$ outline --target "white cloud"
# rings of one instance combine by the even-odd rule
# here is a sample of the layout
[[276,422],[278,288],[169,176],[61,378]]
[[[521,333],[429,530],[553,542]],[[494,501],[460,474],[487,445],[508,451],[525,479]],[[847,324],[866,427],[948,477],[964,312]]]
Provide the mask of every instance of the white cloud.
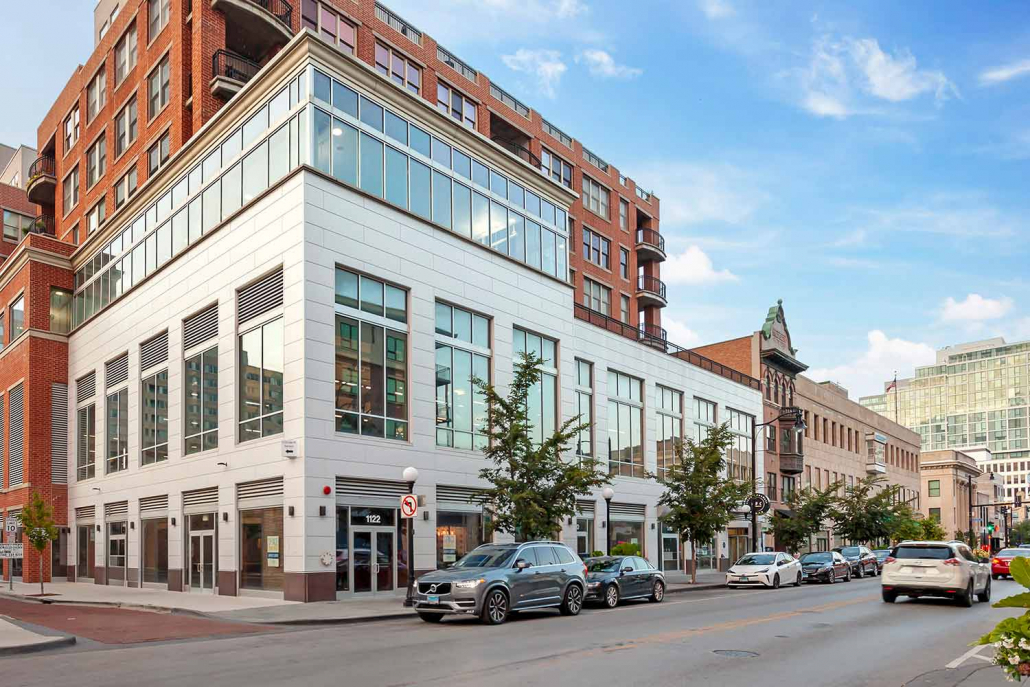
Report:
[[937,193],[926,198],[910,202],[891,208],[866,208],[858,210],[859,219],[864,229],[888,234],[898,232],[913,232],[934,234],[956,238],[974,238],[979,240],[1009,237],[1020,233],[1025,229],[1026,221],[1019,215],[1009,213],[990,204],[977,193]]
[[1005,316],[1013,307],[1012,299],[1005,297],[997,299],[985,298],[978,294],[970,293],[963,301],[957,301],[949,296],[942,305],[940,314],[942,322],[979,322],[998,319]]
[[734,7],[724,0],[698,0],[698,6],[708,19],[723,19],[732,16],[736,14]]
[[911,376],[916,366],[932,364],[936,360],[934,348],[924,343],[914,342],[898,338],[889,338],[883,331],[874,330],[867,333],[867,349],[853,361],[832,367],[812,368],[804,375],[818,382],[827,380],[837,382],[849,390],[851,398],[856,400],[861,396],[883,393],[884,381],[892,379],[895,369],[900,377]]
[[918,69],[916,58],[906,49],[900,50],[894,57],[886,53],[880,48],[877,40],[869,38],[855,40],[849,39],[846,42],[852,60],[865,77],[864,88],[874,96],[893,102],[910,100],[924,93],[933,92],[936,100],[940,102],[959,94],[954,84],[947,79],[943,72]]
[[662,201],[661,211],[663,227],[671,227],[712,222],[739,224],[747,220],[757,208],[768,200],[768,194],[759,188],[751,174],[731,165],[657,161],[643,164],[633,176],[637,179],[653,180],[655,193]]
[[558,18],[573,18],[588,13],[587,5],[579,0],[557,0],[555,13]]
[[866,244],[868,237],[868,232],[864,229],[857,229],[837,239],[832,245],[839,248],[846,247],[854,247]]
[[642,75],[643,69],[617,64],[610,54],[603,50],[597,49],[589,49],[582,52],[580,56],[577,56],[576,61],[586,63],[591,74],[596,77],[603,78],[630,79]]
[[991,68],[984,71],[979,75],[979,81],[981,85],[988,86],[1006,82],[1013,79],[1030,75],[1030,59],[1027,59]]
[[694,346],[700,343],[700,336],[694,331],[689,328],[682,322],[667,315],[662,316],[662,325],[667,334],[667,340],[672,343],[687,348]]
[[693,285],[737,281],[738,277],[727,269],[716,270],[710,257],[698,246],[692,245],[680,254],[670,255],[662,268],[662,277],[668,284],[688,284]]
[[511,69],[517,72],[525,73],[534,77],[539,92],[549,98],[554,98],[561,78],[567,69],[566,64],[562,61],[560,51],[542,49],[534,50],[521,48],[511,55],[502,55],[502,61]]

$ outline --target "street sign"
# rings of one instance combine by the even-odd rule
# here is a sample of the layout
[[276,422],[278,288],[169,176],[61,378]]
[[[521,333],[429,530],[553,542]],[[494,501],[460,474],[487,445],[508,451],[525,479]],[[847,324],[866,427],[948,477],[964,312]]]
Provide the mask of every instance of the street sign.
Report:
[[404,494],[400,500],[400,507],[402,518],[408,519],[413,518],[416,516],[418,508],[418,499],[412,494]]
[[23,543],[0,543],[0,560],[5,559],[19,559],[23,558]]
[[281,441],[282,456],[285,458],[297,458],[299,455],[298,441],[294,439],[285,439]]
[[18,528],[19,522],[17,518],[7,518],[5,522],[5,532],[10,533],[16,533]]
[[765,494],[757,493],[749,497],[746,502],[753,512],[761,514],[767,513],[769,511],[771,504],[770,499]]

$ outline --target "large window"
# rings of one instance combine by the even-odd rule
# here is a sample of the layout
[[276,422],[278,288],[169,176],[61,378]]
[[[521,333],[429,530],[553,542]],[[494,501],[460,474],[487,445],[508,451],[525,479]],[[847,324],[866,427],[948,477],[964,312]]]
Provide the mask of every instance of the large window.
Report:
[[609,190],[585,175],[582,178],[583,203],[586,208],[607,219],[609,215]]
[[102,226],[106,219],[106,203],[103,198],[87,213],[87,235],[90,235],[96,231]]
[[122,37],[115,46],[115,86],[120,85],[128,73],[136,66],[137,60],[137,31],[135,22],[134,21]]
[[593,456],[593,425],[594,421],[593,398],[593,363],[576,358],[575,362],[576,368],[576,411],[579,416],[579,423],[590,425],[579,431],[576,442],[576,455],[581,456]]
[[487,406],[485,397],[473,382],[473,378],[490,383],[490,349],[489,320],[485,317],[438,301],[435,314],[436,350],[436,445],[466,449],[479,449],[487,445],[488,439],[486,434]]
[[557,341],[516,328],[513,331],[513,350],[514,360],[518,362],[523,352],[542,359],[540,378],[530,387],[527,402],[527,413],[531,437],[535,444],[540,444],[545,438],[552,435],[557,425],[558,412],[557,403]]
[[622,294],[620,297],[620,320],[625,323],[629,324],[631,320],[631,309],[629,296]]
[[143,583],[168,583],[168,518],[156,518],[154,519],[145,519],[141,521],[142,575]]
[[751,435],[754,422],[754,417],[728,407],[727,411],[729,416],[727,426],[734,435],[733,440],[728,450],[728,473],[731,478],[743,481],[750,481],[752,477],[751,466],[753,449]]
[[336,355],[335,372],[336,408],[335,419],[337,432],[404,440],[408,439],[407,333],[393,327],[407,322],[407,293],[403,289],[369,277],[338,268],[336,272]]
[[30,229],[34,219],[28,216],[7,210],[3,210],[3,238],[9,241],[18,242],[26,231]]
[[128,388],[123,388],[117,391],[109,392],[106,398],[106,412],[107,416],[106,429],[106,440],[107,444],[106,457],[106,470],[108,474],[125,470],[128,466],[128,436],[129,422],[128,399]]
[[482,513],[463,512],[450,512],[443,510],[438,510],[436,515],[437,559],[437,568],[441,569],[449,567],[456,561],[486,541],[490,534],[487,530],[490,524],[484,522],[484,517]]
[[120,157],[137,138],[138,134],[138,116],[136,96],[133,96],[117,115],[115,121],[115,154],[116,158]]
[[87,151],[87,188],[92,187],[104,174],[106,170],[106,136],[102,135]]
[[166,460],[168,456],[168,374],[166,369],[143,378],[141,386],[142,420],[141,434],[142,464],[147,465]]
[[79,168],[76,166],[65,178],[62,183],[63,199],[63,212],[65,215],[73,209],[79,202]]
[[927,484],[928,484],[928,496],[933,497],[940,497],[940,480],[929,480]]
[[629,250],[625,248],[620,248],[620,266],[619,270],[621,279],[629,280]]
[[168,160],[170,153],[170,134],[166,132],[163,136],[148,149],[147,157],[148,163],[148,178],[154,175]]
[[164,27],[168,24],[170,16],[170,0],[148,0],[148,41],[153,41]]
[[301,25],[316,32],[325,40],[347,54],[354,54],[357,34],[355,26],[349,20],[331,9],[329,5],[323,4],[314,0],[302,0],[301,7]]
[[126,201],[134,195],[138,187],[138,174],[136,165],[133,163],[129,170],[115,185],[115,205],[116,209],[121,207]]
[[609,370],[607,376],[608,412],[608,443],[609,467],[611,475],[645,478],[642,430],[643,422],[642,381],[624,374]]
[[55,287],[50,287],[49,326],[49,332],[66,334],[70,331],[71,323],[71,308],[72,296],[71,292],[66,290]]
[[216,346],[186,358],[184,386],[185,395],[183,432],[185,440],[185,454],[189,455],[216,448],[218,444],[218,350]]
[[585,226],[582,231],[583,241],[583,258],[588,261],[609,270],[610,262],[610,240],[587,228]]
[[398,85],[406,88],[414,94],[419,94],[421,81],[421,70],[415,63],[409,60],[401,53],[381,43],[377,42],[375,46],[375,68],[381,74],[390,78]]
[[596,282],[588,278],[584,278],[583,298],[583,302],[586,307],[597,312],[610,316],[611,312],[611,289]]
[[620,199],[619,204],[619,220],[620,228],[624,231],[628,231],[628,226],[629,204],[626,200]]
[[442,82],[438,82],[438,109],[445,114],[449,115],[470,128],[475,129],[476,121],[476,104],[465,96],[459,91]]
[[148,118],[152,119],[168,104],[170,95],[170,57],[166,55],[148,77]]
[[682,440],[683,411],[682,406],[682,393],[662,386],[657,385],[655,395],[655,401],[657,410],[656,423],[657,472],[660,479],[664,479],[668,470],[677,460],[677,454],[678,446]]
[[707,438],[709,429],[715,425],[717,420],[715,403],[696,397],[694,399],[695,441],[699,444]]
[[91,80],[87,86],[87,122],[91,122],[106,104],[106,73],[104,67],[101,67]]
[[283,321],[281,317],[251,329],[239,336],[239,443],[283,433],[283,372],[284,366]]
[[78,409],[77,414],[77,435],[76,454],[77,480],[81,481],[95,477],[96,444],[96,431],[95,427],[96,417],[95,403]]
[[541,164],[540,169],[544,174],[549,176],[552,180],[565,186],[572,189],[572,169],[571,165],[546,149],[541,149]]
[[13,342],[25,331],[25,313],[24,296],[19,296],[10,306],[9,310],[10,314],[10,341]]
[[78,106],[75,106],[64,121],[64,153],[66,153],[74,146],[78,139],[80,134],[80,112]]

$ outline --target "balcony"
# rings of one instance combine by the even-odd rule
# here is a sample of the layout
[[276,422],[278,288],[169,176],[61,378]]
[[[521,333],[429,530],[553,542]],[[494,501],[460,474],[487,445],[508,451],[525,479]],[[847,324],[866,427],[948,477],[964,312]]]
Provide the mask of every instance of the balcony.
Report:
[[220,10],[225,15],[227,46],[235,51],[246,54],[253,58],[263,59],[275,46],[287,43],[293,37],[292,20],[293,9],[287,0],[211,0],[212,9]]
[[638,278],[637,294],[638,304],[642,307],[657,307],[662,308],[668,305],[666,294],[666,285],[659,278],[643,275]]
[[542,165],[540,159],[536,156],[527,148],[515,142],[495,135],[492,139],[493,142],[521,159],[537,169]]
[[644,323],[641,323],[638,330],[639,334],[639,341],[645,345],[665,351],[668,346],[666,330],[657,325]]
[[210,84],[212,95],[229,101],[260,69],[260,65],[240,55],[224,50],[217,50],[213,56],[212,77]]
[[779,468],[781,473],[785,475],[796,475],[802,473],[804,469],[804,455],[797,453],[781,453],[779,456]]
[[56,185],[55,159],[51,156],[44,155],[37,158],[30,167],[26,189],[29,201],[36,204],[52,206],[54,202]]
[[866,468],[866,473],[869,475],[884,475],[888,472],[885,463],[881,462],[871,461],[867,459]]
[[651,261],[660,263],[666,260],[665,244],[664,237],[658,232],[654,230],[646,228],[638,228],[636,235],[636,251],[639,262],[647,262]]
[[49,213],[45,213],[36,217],[28,229],[28,233],[33,233],[51,236],[56,236],[56,225],[54,215]]

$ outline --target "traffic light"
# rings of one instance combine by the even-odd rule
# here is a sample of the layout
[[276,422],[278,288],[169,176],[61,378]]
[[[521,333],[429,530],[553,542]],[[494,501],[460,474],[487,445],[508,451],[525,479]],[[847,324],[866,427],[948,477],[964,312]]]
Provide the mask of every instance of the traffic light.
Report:
[[995,526],[993,522],[989,522],[986,526],[986,530],[989,535],[994,533]]

